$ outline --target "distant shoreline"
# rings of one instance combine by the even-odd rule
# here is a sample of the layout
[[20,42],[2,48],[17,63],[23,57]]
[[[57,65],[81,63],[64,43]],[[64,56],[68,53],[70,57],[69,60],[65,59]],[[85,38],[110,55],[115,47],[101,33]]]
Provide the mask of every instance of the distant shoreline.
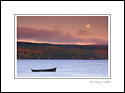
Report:
[[108,59],[108,46],[104,45],[63,45],[43,43],[38,44],[34,43],[18,42],[17,43],[17,59],[57,59],[61,60],[64,59],[73,59],[73,60],[75,59],[80,60],[85,59],[89,60],[104,59]]
[[[91,60],[89,59],[16,59],[19,60]],[[93,59],[96,60],[109,60],[107,59]]]

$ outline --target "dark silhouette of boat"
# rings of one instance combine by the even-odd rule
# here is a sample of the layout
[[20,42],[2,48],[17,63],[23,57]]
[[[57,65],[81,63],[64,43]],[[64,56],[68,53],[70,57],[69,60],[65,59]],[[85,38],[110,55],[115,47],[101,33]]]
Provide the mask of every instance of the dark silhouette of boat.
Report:
[[57,67],[49,69],[31,69],[32,72],[55,72]]

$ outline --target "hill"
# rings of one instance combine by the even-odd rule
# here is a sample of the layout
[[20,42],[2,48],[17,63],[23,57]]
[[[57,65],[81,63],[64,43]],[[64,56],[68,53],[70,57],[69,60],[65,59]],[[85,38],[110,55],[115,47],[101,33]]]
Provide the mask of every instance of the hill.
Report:
[[65,45],[57,44],[41,43],[35,43],[21,42],[17,42],[17,59],[108,59],[108,46],[104,45]]

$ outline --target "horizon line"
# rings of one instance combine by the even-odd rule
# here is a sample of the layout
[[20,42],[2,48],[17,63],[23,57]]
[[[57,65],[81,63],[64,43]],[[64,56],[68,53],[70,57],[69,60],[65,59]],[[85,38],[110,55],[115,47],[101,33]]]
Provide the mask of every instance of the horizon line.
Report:
[[55,43],[46,43],[42,42],[44,43],[36,42],[32,42],[28,41],[30,42],[26,41],[18,41],[17,39],[17,42],[28,43],[41,44],[46,44],[59,45],[79,45],[83,46],[86,45],[90,46],[94,45],[99,46],[109,46],[105,44],[83,44],[85,45],[79,44],[70,44],[66,43],[68,44],[64,44],[58,43],[59,44]]

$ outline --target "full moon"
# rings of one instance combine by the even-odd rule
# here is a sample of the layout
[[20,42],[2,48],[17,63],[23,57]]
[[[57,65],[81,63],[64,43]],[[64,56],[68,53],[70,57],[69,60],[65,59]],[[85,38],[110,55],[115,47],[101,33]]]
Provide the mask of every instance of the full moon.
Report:
[[86,28],[90,28],[90,26],[92,25],[88,24],[87,23]]

